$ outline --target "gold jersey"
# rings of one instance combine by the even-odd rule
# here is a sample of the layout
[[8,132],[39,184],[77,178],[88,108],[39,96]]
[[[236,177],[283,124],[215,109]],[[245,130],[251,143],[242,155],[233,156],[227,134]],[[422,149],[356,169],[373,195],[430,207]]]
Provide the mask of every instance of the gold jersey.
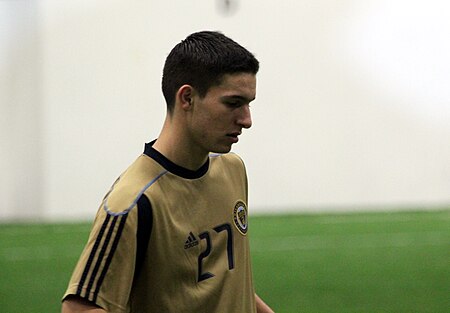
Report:
[[191,171],[175,165],[147,144],[145,151],[119,178],[105,197],[99,209],[87,244],[75,269],[65,295],[77,295],[95,303],[110,312],[168,313],[172,312],[183,313],[256,313],[251,267],[248,235],[247,180],[245,169],[241,160],[236,154],[210,155],[209,159],[198,171]]

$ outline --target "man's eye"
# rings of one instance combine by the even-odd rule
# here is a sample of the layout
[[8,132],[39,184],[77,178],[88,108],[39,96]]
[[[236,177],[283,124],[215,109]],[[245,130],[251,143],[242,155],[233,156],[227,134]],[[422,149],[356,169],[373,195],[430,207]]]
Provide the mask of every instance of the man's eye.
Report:
[[242,105],[242,104],[243,103],[234,101],[230,101],[225,103],[227,104],[225,105],[232,107],[238,107]]

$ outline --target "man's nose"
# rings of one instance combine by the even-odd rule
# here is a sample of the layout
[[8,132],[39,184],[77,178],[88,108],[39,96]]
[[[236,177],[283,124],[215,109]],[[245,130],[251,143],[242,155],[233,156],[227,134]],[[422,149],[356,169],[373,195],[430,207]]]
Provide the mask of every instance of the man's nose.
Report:
[[248,105],[243,105],[240,109],[240,113],[238,123],[240,125],[244,128],[250,128],[252,125],[252,121],[251,117],[250,106]]

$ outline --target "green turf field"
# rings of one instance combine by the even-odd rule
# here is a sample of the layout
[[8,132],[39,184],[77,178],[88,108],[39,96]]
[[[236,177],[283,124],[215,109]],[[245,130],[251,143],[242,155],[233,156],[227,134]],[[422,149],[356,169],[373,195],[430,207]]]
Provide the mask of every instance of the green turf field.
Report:
[[[428,212],[413,212],[261,216],[254,216],[250,221],[254,277],[257,291],[278,313],[303,312],[379,313],[384,312],[401,313],[450,312],[450,210]],[[0,313],[44,313],[60,311],[60,300],[73,268],[89,232],[90,224],[0,224]]]

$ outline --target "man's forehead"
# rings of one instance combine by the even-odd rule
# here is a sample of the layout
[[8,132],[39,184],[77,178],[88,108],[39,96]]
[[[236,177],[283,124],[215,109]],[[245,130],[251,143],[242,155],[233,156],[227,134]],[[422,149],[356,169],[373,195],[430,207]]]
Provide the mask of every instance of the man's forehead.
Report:
[[243,73],[239,72],[241,73],[224,74],[222,77],[220,85],[221,84],[233,83],[238,82],[252,82],[256,83],[256,75],[252,73]]
[[241,92],[250,93],[248,92],[256,93],[256,77],[254,74],[246,73],[240,73],[238,74],[226,74],[221,81],[221,83],[215,87],[224,91],[237,92],[236,96]]

